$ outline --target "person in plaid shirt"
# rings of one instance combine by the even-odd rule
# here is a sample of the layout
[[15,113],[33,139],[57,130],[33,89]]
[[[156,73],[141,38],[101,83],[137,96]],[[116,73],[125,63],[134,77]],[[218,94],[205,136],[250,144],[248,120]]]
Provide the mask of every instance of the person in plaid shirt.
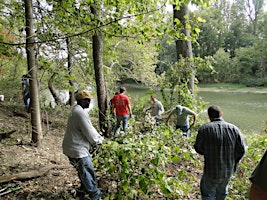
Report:
[[209,123],[203,125],[199,128],[194,147],[197,153],[204,156],[204,172],[201,179],[200,185],[201,195],[203,200],[225,200],[228,193],[228,185],[230,180],[236,169],[239,162],[245,153],[246,149],[246,145],[243,137],[241,132],[238,127],[223,120],[223,114],[219,106],[212,106],[208,108],[208,114],[210,121]]

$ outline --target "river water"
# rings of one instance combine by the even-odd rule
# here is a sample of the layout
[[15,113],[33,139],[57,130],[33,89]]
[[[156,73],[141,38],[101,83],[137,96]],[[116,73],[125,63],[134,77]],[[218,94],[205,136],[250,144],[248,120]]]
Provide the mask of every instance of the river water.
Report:
[[256,93],[224,92],[212,92],[202,91],[197,95],[201,96],[204,101],[208,103],[207,108],[211,105],[219,105],[223,111],[225,120],[236,125],[243,131],[247,133],[254,132],[263,133],[267,126],[266,122],[267,118],[267,93]]
[[[213,91],[201,91],[201,89],[199,93],[198,91],[198,96],[202,98],[207,104],[206,109],[211,105],[219,105],[223,111],[223,117],[226,122],[232,123],[239,127],[244,133],[253,133],[251,132],[263,133],[267,128],[267,93],[253,92],[235,92]],[[150,89],[143,87],[135,87],[127,87],[127,93],[134,98],[141,97],[147,93]],[[205,111],[202,113],[200,113],[202,119],[206,117],[206,121],[208,121],[207,113]]]

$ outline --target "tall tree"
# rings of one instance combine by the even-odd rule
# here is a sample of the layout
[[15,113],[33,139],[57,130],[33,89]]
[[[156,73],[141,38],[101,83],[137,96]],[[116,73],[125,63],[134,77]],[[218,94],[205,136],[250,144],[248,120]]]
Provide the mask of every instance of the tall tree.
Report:
[[263,10],[264,0],[245,0],[245,9],[247,13],[247,15],[251,23],[252,31],[253,35],[255,35],[257,31],[257,26],[260,13]]
[[[108,120],[107,119],[108,103],[108,99],[106,86],[103,67],[103,38],[101,29],[96,29],[93,34],[92,38],[93,42],[93,56],[94,62],[95,80],[97,88],[98,103],[99,113],[99,120],[100,130],[103,131],[104,136],[108,137],[111,131],[110,124]],[[100,3],[95,2],[91,7],[92,14],[94,15],[98,26],[100,25]]]
[[184,4],[179,7],[176,6],[178,5],[173,5],[174,21],[174,26],[182,26],[182,34],[183,38],[178,38],[176,41],[176,47],[177,57],[178,59],[182,57],[187,59],[189,64],[186,73],[190,72],[190,79],[188,83],[188,87],[192,94],[194,93],[194,79],[195,77],[193,67],[192,69],[190,58],[193,58],[192,45],[190,38],[190,33],[188,29],[188,24],[189,12],[188,5]]
[[206,56],[211,56],[215,54],[223,45],[225,49],[230,48],[226,42],[225,44],[225,39],[229,30],[229,22],[231,19],[229,11],[231,7],[230,8],[230,3],[226,0],[222,0],[211,4],[210,8],[201,9],[195,12],[198,16],[202,18],[202,23],[199,23],[199,27],[201,31],[197,40],[197,45],[194,45],[194,54],[203,58]]
[[[72,60],[73,56],[71,45],[71,40],[72,39],[68,38],[66,40],[68,56],[68,72],[69,76],[72,77],[72,70],[73,64]],[[70,78],[69,81],[70,88],[69,91],[69,105],[72,106],[73,106],[75,101],[74,94],[74,84],[71,78]]]
[[28,72],[30,76],[30,111],[31,115],[32,135],[32,141],[36,146],[40,145],[43,136],[42,134],[41,119],[40,110],[39,97],[39,93],[37,71],[36,61],[34,32],[33,9],[32,0],[26,0],[24,1],[25,5],[25,10],[26,32],[26,48],[27,56]]

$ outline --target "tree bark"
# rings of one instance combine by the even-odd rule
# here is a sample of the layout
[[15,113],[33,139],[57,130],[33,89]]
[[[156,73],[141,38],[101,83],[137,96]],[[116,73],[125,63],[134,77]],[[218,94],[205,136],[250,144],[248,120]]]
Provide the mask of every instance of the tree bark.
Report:
[[[70,38],[67,38],[66,41],[68,52],[68,71],[69,77],[72,77],[72,69],[73,65],[72,63],[72,59],[73,53],[72,55],[71,45]],[[70,79],[69,78],[69,83],[70,87],[69,92],[69,105],[72,106],[73,106],[75,101],[74,90],[74,85],[72,80]]]
[[[176,40],[176,46],[177,58],[178,60],[181,56],[184,58],[189,58],[193,57],[192,46],[192,44],[190,40],[184,39],[186,40],[178,39],[180,40]],[[179,10],[176,10],[175,5],[173,7],[174,19],[178,19],[181,23],[183,25],[183,29],[182,31],[184,35],[189,37],[190,35],[190,33],[186,26],[188,20],[187,19],[189,15],[189,12],[188,5],[182,5]],[[191,71],[190,78],[188,85],[188,87],[192,94],[194,93],[194,79],[195,77],[193,69],[191,65],[188,67],[191,69],[186,69]]]
[[55,75],[54,73],[50,78],[50,80],[48,82],[48,88],[54,99],[56,104],[58,105],[62,104],[62,102],[59,97],[59,96],[56,91],[54,87],[52,81],[53,83],[53,79]]
[[[103,65],[103,57],[102,59],[103,53],[103,44],[102,31],[98,28],[94,33],[92,37],[93,43],[93,56],[94,64],[95,78],[97,89],[98,102],[99,114],[99,121],[100,131],[104,133],[102,134],[106,137],[108,137],[111,131],[110,124],[107,117],[108,105],[108,98],[105,81]],[[99,12],[98,8],[93,7],[97,4],[95,2],[94,6],[91,6],[91,10],[94,15],[95,15],[96,19],[100,19]]]
[[34,31],[33,10],[32,4],[32,0],[25,0],[25,9],[26,31],[26,47],[27,57],[28,73],[30,77],[29,81],[30,95],[30,106],[29,111],[31,115],[32,135],[32,143],[33,143],[37,146],[40,144],[43,137],[42,133],[41,120],[40,109],[39,98],[39,94],[38,81],[36,61],[35,54]]
[[15,174],[3,176],[0,177],[0,183],[11,182],[9,181],[16,180],[21,180],[30,179],[46,175],[49,170],[54,169],[63,169],[68,167],[66,166],[48,166],[35,170],[28,171],[26,172],[22,172]]

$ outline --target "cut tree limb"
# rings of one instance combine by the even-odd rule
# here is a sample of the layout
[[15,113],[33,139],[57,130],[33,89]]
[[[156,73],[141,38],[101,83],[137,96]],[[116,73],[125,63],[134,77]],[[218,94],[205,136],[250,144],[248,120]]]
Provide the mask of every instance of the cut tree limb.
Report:
[[66,166],[49,166],[36,170],[32,170],[27,172],[23,172],[16,174],[11,175],[3,176],[0,177],[0,183],[3,183],[8,182],[14,180],[18,180],[29,179],[38,177],[46,175],[48,171],[55,168],[60,169],[66,168]]
[[15,130],[10,131],[5,133],[0,133],[0,142],[2,139],[9,138],[10,138],[11,134],[17,131]]
[[[13,111],[13,115],[16,116],[22,117],[23,118],[30,119],[30,115],[28,113],[24,113],[15,111]],[[51,120],[50,122],[47,118],[43,119],[42,118],[42,122],[44,122],[46,124],[52,124]]]

